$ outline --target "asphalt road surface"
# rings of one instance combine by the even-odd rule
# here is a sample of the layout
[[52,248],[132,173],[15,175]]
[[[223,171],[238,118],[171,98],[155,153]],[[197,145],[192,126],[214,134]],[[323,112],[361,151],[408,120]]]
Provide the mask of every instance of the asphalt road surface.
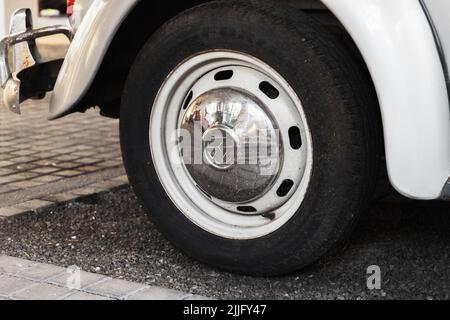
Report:
[[[313,266],[296,274],[280,278],[252,278],[225,273],[208,267],[186,257],[171,246],[158,232],[146,216],[129,187],[107,193],[91,197],[44,211],[6,220],[0,222],[0,253],[41,262],[54,264],[65,267],[75,265],[85,270],[125,279],[193,293],[219,299],[450,299],[450,204],[413,202],[397,204],[393,203],[376,203],[362,219],[344,252],[325,259]],[[380,266],[382,274],[380,290],[367,290],[367,268],[372,265]]]

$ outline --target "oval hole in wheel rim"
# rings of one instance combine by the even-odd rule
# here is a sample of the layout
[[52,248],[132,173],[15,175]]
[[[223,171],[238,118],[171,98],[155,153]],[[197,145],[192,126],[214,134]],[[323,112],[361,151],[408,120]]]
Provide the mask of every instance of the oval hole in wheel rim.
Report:
[[293,187],[294,186],[294,182],[292,180],[288,179],[287,179],[283,181],[283,182],[279,189],[278,188],[277,194],[279,197],[283,197],[287,196]]
[[272,100],[276,99],[279,97],[280,93],[272,84],[266,81],[264,81],[260,83],[259,89]]
[[232,70],[224,70],[226,71],[221,71],[217,73],[214,77],[215,80],[217,81],[221,81],[228,80],[232,78],[234,73]]
[[289,129],[289,133],[290,143],[291,147],[295,150],[299,150],[302,146],[302,142],[301,133],[300,129],[298,127],[294,126]]

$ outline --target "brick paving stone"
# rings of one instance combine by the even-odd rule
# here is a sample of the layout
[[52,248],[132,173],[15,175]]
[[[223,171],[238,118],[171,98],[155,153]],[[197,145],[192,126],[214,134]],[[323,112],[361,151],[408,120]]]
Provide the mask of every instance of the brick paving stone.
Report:
[[16,156],[29,156],[36,153],[34,150],[19,150],[12,153],[12,154]]
[[88,165],[90,166],[83,166],[78,168],[78,170],[85,172],[94,172],[100,170],[101,168],[96,166],[92,166]]
[[18,188],[13,186],[7,185],[1,185],[0,183],[0,194],[3,194],[11,192],[18,190]]
[[93,301],[100,300],[98,301],[109,300],[114,300],[114,299],[99,295],[96,295],[84,292],[76,292],[64,298],[63,300],[70,301],[85,301],[90,300],[88,301]]
[[21,180],[31,179],[36,177],[40,174],[37,173],[31,172],[20,172],[22,173],[15,174],[13,175]]
[[93,184],[92,183],[92,187],[97,188],[104,190],[108,189],[112,189],[124,184],[124,183],[120,181],[108,180],[109,181],[104,181]]
[[[95,180],[95,184],[105,182],[101,187],[76,183],[71,188],[71,182],[81,176],[88,177],[92,175],[100,177],[102,172],[117,168],[117,176],[123,175],[119,139],[118,120],[101,117],[96,110],[90,110],[83,114],[74,114],[56,121],[48,121],[48,99],[24,103],[23,114],[18,116],[0,106],[0,216],[7,217],[24,212],[23,203],[31,200],[44,206],[51,199],[59,199],[64,202],[83,196],[127,183],[125,179],[119,182],[101,178]],[[42,189],[48,185],[60,182],[64,182],[64,189],[59,190],[43,195]],[[74,189],[78,189],[79,195],[75,194]]]
[[105,281],[94,284],[84,289],[88,292],[99,294],[105,294],[111,297],[121,299],[133,293],[145,288],[145,285],[134,283],[128,282],[123,280],[115,279],[106,279]]
[[0,176],[8,175],[14,173],[15,171],[16,170],[8,169],[2,168],[4,169],[0,169]]
[[31,170],[37,167],[36,166],[36,165],[32,163],[26,163],[26,161],[21,162],[20,159],[15,159],[13,160],[18,162],[17,163],[22,163],[18,165],[15,164],[10,168],[15,169],[22,172],[25,171]]
[[[87,287],[99,282],[104,281],[108,279],[106,276],[80,271],[80,289],[84,290]],[[69,281],[70,281],[71,274],[68,272],[65,273],[57,276],[53,278],[48,280],[49,283],[61,286],[66,286],[68,282]]]
[[46,175],[48,176],[43,176],[38,178],[34,178],[33,181],[41,183],[48,183],[57,181],[61,179],[61,177],[55,176],[50,176]]
[[4,154],[0,155],[0,161],[9,160],[12,158],[13,158],[15,157],[11,154]]
[[23,157],[19,157],[15,158],[9,160],[12,161],[14,161],[14,163],[23,163],[19,166],[25,167],[25,165],[30,165],[27,163],[35,161],[37,158],[30,156],[21,156]]
[[5,256],[0,256],[0,300],[10,299],[15,300],[120,300],[124,299],[131,300],[182,300],[186,299],[203,298],[172,290],[156,287],[150,287],[140,284],[122,280],[112,279],[105,276],[82,271],[74,273],[72,268],[67,269],[47,264],[43,264],[16,258]]
[[0,295],[3,296],[7,297],[20,290],[33,286],[36,283],[32,281],[27,279],[19,278],[7,275],[4,275],[0,276]]
[[41,174],[48,174],[53,173],[60,170],[60,168],[52,167],[43,167],[39,168],[31,170],[31,172]]
[[71,290],[67,288],[55,286],[50,284],[40,283],[28,288],[18,292],[12,295],[12,299],[23,300],[56,300],[65,296],[71,292]]
[[11,275],[16,277],[39,281],[49,279],[47,278],[58,276],[56,275],[61,274],[64,269],[54,266],[37,263],[30,261],[25,260],[6,256],[0,256],[0,274],[4,274]]
[[86,155],[81,155],[80,153],[75,155],[71,154],[66,154],[55,157],[54,159],[60,161],[72,161],[77,159],[81,157],[83,157]]
[[15,164],[14,162],[8,161],[0,161],[0,167],[7,167]]
[[56,167],[63,169],[73,169],[78,167],[82,165],[82,164],[75,162],[62,162],[60,163],[56,163]]
[[30,211],[31,210],[36,210],[40,208],[46,207],[53,204],[53,202],[43,200],[35,199],[36,200],[31,200],[17,205],[17,207],[26,209]]
[[128,181],[128,176],[124,175],[122,176],[120,176],[116,178],[112,179],[112,181],[115,181],[120,182],[126,184],[130,181]]
[[94,158],[81,158],[76,161],[82,164],[91,165],[97,163],[99,163],[101,160]]
[[54,159],[50,160],[45,158],[47,157],[42,157],[44,158],[37,160],[39,161],[32,162],[36,165],[42,168],[48,168],[48,167],[52,168],[56,165],[56,161]]
[[89,187],[85,187],[73,190],[70,192],[72,193],[79,196],[85,196],[102,192],[104,189],[90,186]]
[[110,160],[109,161],[105,161],[98,163],[99,166],[104,167],[116,167],[122,165],[122,161]]
[[6,217],[10,217],[27,212],[27,210],[23,208],[15,206],[10,206],[12,207],[4,207],[0,208],[0,217],[4,218]]
[[[41,197],[42,200],[50,201],[56,203],[62,203],[70,201],[76,199],[80,197],[80,195],[75,194],[66,192],[68,193],[62,193],[49,195]],[[0,217],[1,215],[1,208],[0,210]]]
[[90,151],[85,151],[77,152],[76,156],[79,157],[77,156],[84,157],[88,157],[97,155],[97,151],[96,150],[92,150]]
[[189,295],[184,294],[180,292],[172,290],[169,290],[157,287],[148,287],[126,297],[127,300],[146,300],[144,301],[153,300],[181,300],[187,298]]
[[15,182],[21,179],[16,176],[17,175],[8,175],[10,176],[6,176],[0,177],[0,184],[3,186],[8,184],[12,182]]
[[74,170],[63,170],[65,171],[60,171],[55,173],[55,175],[66,177],[72,177],[77,176],[81,174],[82,174],[82,172]]
[[23,189],[35,187],[42,185],[42,183],[30,181],[21,181],[19,182],[14,182],[9,184],[12,186],[17,187],[21,189]]

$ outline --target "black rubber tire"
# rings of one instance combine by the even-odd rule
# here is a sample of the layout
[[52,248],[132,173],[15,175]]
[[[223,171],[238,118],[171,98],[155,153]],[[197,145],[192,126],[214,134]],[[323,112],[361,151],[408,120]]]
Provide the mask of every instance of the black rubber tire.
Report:
[[[126,84],[121,105],[121,141],[126,168],[134,190],[160,231],[174,244],[189,256],[211,265],[228,271],[251,275],[268,276],[287,274],[314,263],[346,238],[358,216],[366,206],[375,181],[379,147],[379,122],[377,100],[371,83],[367,78],[364,68],[357,64],[353,56],[318,22],[301,12],[270,1],[233,0],[212,2],[192,9],[171,20],[150,38],[135,61]],[[151,108],[156,95],[165,78],[180,62],[196,53],[212,49],[228,49],[248,53],[266,62],[283,75],[297,93],[302,102],[313,137],[314,159],[312,178],[305,200],[293,218],[279,230],[262,238],[245,241],[228,240],[211,234],[196,226],[177,209],[166,194],[153,165],[148,137]]]

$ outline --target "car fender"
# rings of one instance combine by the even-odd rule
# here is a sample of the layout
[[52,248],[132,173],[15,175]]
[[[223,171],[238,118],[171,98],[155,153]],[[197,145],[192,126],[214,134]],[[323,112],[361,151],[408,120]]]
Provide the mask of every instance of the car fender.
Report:
[[383,122],[387,165],[390,179],[395,189],[407,197],[426,200],[440,198],[444,187],[450,175],[450,117],[449,100],[443,68],[430,23],[419,1],[403,0],[390,1],[370,0],[321,0],[329,8],[345,27],[358,47],[368,67],[378,95]]
[[[89,4],[90,6],[78,28],[60,71],[50,102],[50,114],[49,119],[56,119],[70,112],[72,108],[76,105],[89,89],[97,73],[109,47],[114,37],[122,22],[133,8],[139,0],[116,1],[104,0],[96,0]],[[84,0],[78,0],[80,3]]]

